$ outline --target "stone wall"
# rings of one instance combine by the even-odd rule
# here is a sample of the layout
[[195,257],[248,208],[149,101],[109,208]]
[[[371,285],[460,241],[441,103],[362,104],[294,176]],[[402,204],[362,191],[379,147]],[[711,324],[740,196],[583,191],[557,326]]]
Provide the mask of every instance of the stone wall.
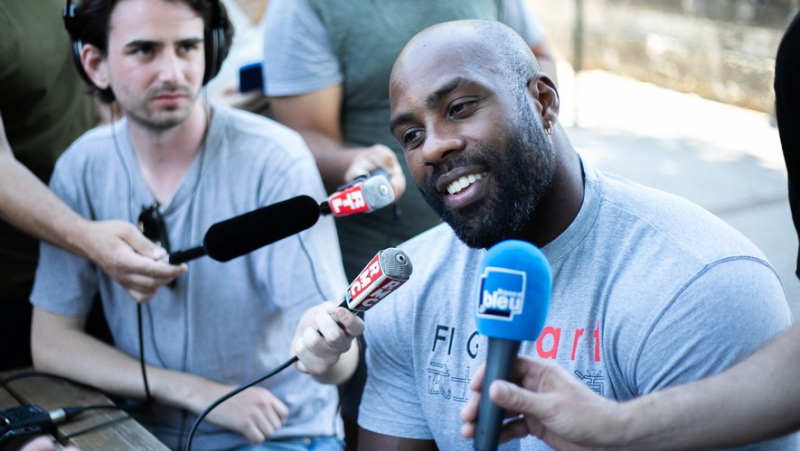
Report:
[[[548,38],[558,56],[575,64],[575,55],[580,55],[579,67],[583,69],[603,69],[676,90],[695,93],[703,97],[770,113],[774,103],[773,83],[775,54],[784,31],[800,7],[800,0],[560,0],[527,0],[545,27]],[[576,47],[576,12],[578,3],[582,3],[582,46]]]

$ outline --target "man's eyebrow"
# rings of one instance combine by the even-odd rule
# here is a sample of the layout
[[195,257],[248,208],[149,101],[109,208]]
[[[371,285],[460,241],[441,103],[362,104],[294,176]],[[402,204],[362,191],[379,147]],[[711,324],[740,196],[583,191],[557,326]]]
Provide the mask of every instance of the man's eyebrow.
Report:
[[[161,41],[142,39],[137,39],[130,42],[125,45],[126,48],[134,47],[153,46],[161,45],[163,43]],[[177,42],[181,45],[192,45],[201,43],[205,40],[203,38],[195,37],[178,40]]]
[[[460,76],[454,78],[429,95],[425,101],[426,108],[433,109],[439,101],[451,92],[460,87],[473,82]],[[401,123],[413,120],[414,116],[412,112],[405,112],[399,114],[390,120],[390,130],[394,130]]]
[[410,112],[405,112],[397,115],[390,120],[390,131],[393,132],[396,127],[402,123],[412,121],[414,117],[414,114]]
[[182,45],[191,45],[198,44],[204,42],[204,38],[195,37],[191,37],[193,38],[188,38],[179,40],[178,43]]
[[127,48],[135,47],[154,46],[158,45],[161,43],[159,41],[151,40],[140,39],[136,39],[127,43],[125,46]]
[[451,92],[469,81],[461,77],[456,77],[444,85],[428,96],[425,103],[427,108],[430,109],[434,108],[437,103],[444,97]]

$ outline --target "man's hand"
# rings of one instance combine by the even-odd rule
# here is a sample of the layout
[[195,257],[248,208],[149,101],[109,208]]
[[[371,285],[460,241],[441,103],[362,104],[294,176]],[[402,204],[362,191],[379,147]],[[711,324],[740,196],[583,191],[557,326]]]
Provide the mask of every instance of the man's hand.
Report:
[[87,256],[120,284],[137,303],[144,303],[153,297],[159,287],[166,284],[187,271],[186,264],[178,266],[170,265],[164,261],[166,254],[165,250],[147,239],[131,224],[121,221],[110,220],[106,221],[88,221],[83,234],[83,244],[81,248]]
[[[505,410],[507,417],[522,416],[504,424],[499,441],[503,442],[533,434],[557,450],[582,450],[585,446],[600,447],[613,440],[613,434],[624,431],[621,404],[606,399],[596,394],[556,364],[533,360],[520,356],[516,362],[511,382],[496,381],[490,386],[489,395],[494,403]],[[467,438],[474,437],[482,386],[485,370],[485,363],[477,371],[470,383],[470,388],[476,392],[461,412],[461,419],[466,423],[462,428],[462,435]]]
[[378,169],[384,169],[388,174],[390,183],[395,193],[395,199],[400,199],[406,188],[406,180],[399,162],[394,152],[389,148],[380,144],[376,144],[364,150],[356,152],[356,154],[344,175],[344,179],[349,182],[361,175],[366,175]]
[[[207,418],[208,421],[220,427],[240,433],[246,437],[251,444],[258,444],[274,434],[284,423],[288,415],[288,409],[286,405],[269,391],[262,387],[250,387],[227,400],[211,411]],[[202,390],[203,404],[209,405],[237,387],[225,386],[209,382],[207,387]]]
[[69,451],[78,451],[79,449],[74,446],[63,447],[51,436],[41,436],[25,444],[20,451],[54,451],[58,450]]
[[[354,339],[362,334],[365,328],[364,321],[345,308],[337,307],[335,303],[328,302],[308,309],[299,322],[292,346],[292,351],[299,359],[295,366],[302,372],[307,373],[324,381],[328,380],[326,376],[339,361],[341,356],[350,349]],[[330,316],[334,314],[336,319]]]

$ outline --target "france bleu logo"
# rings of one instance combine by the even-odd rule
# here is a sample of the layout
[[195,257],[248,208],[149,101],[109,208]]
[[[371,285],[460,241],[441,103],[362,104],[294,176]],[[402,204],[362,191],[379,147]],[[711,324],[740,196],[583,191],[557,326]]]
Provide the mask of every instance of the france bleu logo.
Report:
[[484,272],[481,276],[478,311],[476,316],[491,319],[511,321],[515,315],[522,314],[525,296],[526,278],[526,272],[494,267],[486,267]]

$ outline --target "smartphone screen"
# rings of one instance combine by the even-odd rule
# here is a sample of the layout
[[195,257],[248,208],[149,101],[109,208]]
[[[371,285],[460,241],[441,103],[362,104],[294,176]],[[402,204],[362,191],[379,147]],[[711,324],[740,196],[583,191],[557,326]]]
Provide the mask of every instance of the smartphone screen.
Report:
[[257,90],[263,93],[263,87],[264,83],[261,63],[252,63],[240,67],[239,72],[239,92],[244,93],[253,90]]

